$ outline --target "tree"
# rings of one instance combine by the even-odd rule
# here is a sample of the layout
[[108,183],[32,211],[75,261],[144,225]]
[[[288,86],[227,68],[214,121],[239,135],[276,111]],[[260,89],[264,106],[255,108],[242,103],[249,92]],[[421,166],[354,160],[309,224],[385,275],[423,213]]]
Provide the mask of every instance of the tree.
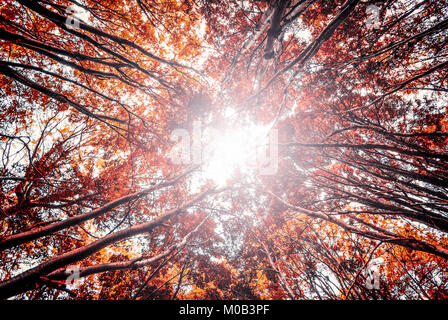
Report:
[[[1,145],[2,158],[0,208],[1,298],[54,299],[60,297],[82,299],[443,299],[447,298],[448,177],[447,58],[448,1],[318,1],[314,0],[224,1],[65,1],[8,0],[2,5],[0,19]],[[266,175],[249,165],[241,150],[225,148],[226,156],[215,149],[226,132],[257,127],[267,136],[278,131],[278,141],[268,151],[278,150],[278,170]],[[186,139],[191,162],[173,161],[173,152],[179,142],[173,132]],[[376,262],[380,285],[371,288],[369,273]],[[229,167],[212,155],[234,158]],[[226,173],[224,184],[213,177],[217,170]],[[238,139],[257,134],[247,129]],[[74,278],[78,281],[73,289],[66,280]],[[209,133],[218,127],[218,138]]]

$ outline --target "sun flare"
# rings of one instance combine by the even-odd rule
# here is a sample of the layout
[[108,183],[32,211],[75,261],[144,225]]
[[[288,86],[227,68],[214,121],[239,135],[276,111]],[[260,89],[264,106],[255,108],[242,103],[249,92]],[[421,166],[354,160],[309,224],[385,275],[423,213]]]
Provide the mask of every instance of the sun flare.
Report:
[[243,127],[233,127],[222,130],[211,129],[204,131],[204,148],[203,153],[204,161],[203,176],[214,181],[218,185],[223,185],[237,172],[244,174],[250,174],[255,173],[259,164],[259,155],[264,151],[267,141],[268,127],[261,125],[250,124]]

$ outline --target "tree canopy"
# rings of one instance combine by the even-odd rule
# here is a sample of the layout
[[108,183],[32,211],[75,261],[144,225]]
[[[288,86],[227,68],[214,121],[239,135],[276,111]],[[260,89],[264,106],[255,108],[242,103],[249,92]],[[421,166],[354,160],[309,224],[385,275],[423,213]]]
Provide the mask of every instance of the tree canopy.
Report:
[[0,298],[26,299],[448,299],[448,0],[334,0],[276,0],[254,1],[222,0],[4,0],[0,5]]

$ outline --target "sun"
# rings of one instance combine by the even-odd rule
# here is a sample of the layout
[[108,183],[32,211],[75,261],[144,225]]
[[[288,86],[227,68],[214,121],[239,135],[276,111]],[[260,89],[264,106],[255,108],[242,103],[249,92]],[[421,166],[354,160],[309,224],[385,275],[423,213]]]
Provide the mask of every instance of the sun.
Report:
[[225,116],[218,127],[209,124],[214,122],[212,120],[205,124],[201,121],[193,121],[192,129],[188,130],[183,128],[174,129],[171,133],[171,139],[175,144],[169,153],[170,160],[177,164],[192,164],[201,166],[198,174],[194,180],[194,185],[199,185],[206,180],[210,180],[219,186],[225,186],[235,174],[251,176],[275,174],[278,166],[278,156],[277,129],[273,129],[271,125],[259,124],[237,116],[233,112],[233,116]]
[[205,130],[203,138],[204,148],[202,152],[204,162],[202,172],[204,177],[213,181],[218,185],[225,185],[237,171],[241,174],[246,175],[251,175],[256,174],[260,167],[266,163],[266,149],[269,142],[269,127],[264,125],[257,125],[253,123],[247,122],[243,125],[232,125],[224,129],[209,128]]

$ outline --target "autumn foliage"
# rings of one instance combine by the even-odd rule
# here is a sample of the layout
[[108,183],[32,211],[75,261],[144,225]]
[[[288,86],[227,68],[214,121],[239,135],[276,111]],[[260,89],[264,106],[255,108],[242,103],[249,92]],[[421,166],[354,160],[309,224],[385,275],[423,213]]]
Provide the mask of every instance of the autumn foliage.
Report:
[[[43,299],[448,299],[448,1],[269,0],[265,1],[207,0],[104,0],[2,0],[0,8],[0,298]],[[197,124],[223,132],[256,126],[278,131],[278,167],[275,174],[262,174],[240,162],[236,168],[216,168],[227,174],[224,184],[207,175],[208,158],[198,164],[173,162],[173,130],[180,129],[193,134]],[[369,270],[374,263],[379,282],[372,288]],[[79,273],[73,286],[67,280],[74,269]]]

